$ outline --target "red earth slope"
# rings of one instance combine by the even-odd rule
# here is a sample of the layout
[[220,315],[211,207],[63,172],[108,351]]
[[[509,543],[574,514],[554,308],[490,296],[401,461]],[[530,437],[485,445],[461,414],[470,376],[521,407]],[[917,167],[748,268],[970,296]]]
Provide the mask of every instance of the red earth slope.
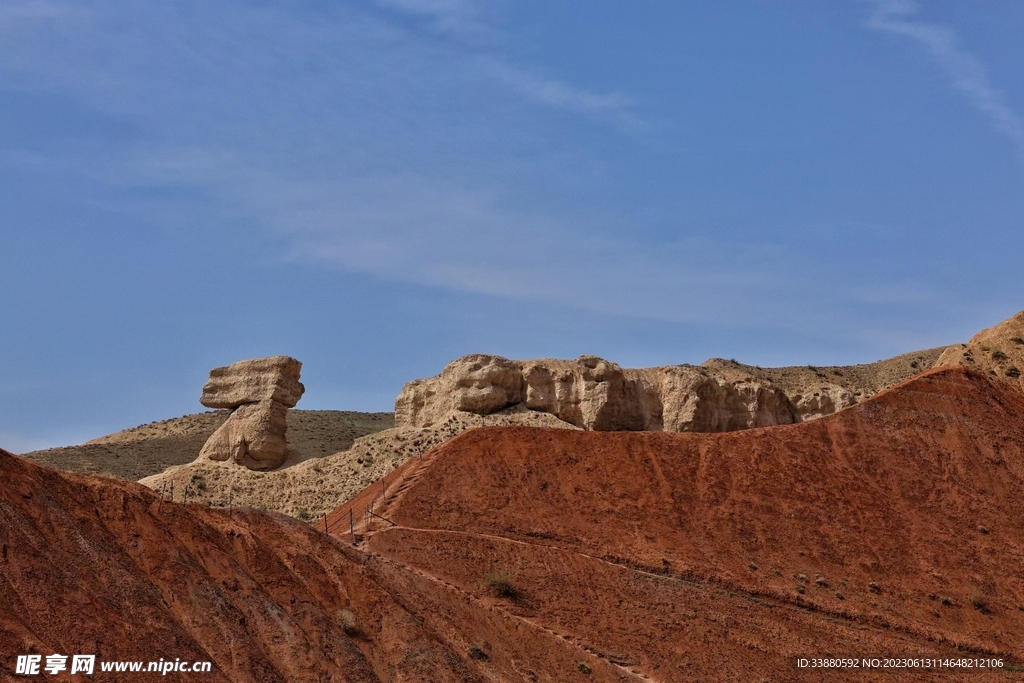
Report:
[[[626,669],[657,680],[791,680],[812,675],[796,671],[791,661],[799,655],[920,655],[931,653],[968,657],[1005,656],[1019,665],[1024,642],[1024,393],[958,367],[928,372],[855,407],[811,423],[723,434],[603,433],[492,427],[467,433],[400,469],[330,516],[331,532],[347,539],[350,510],[363,544],[374,552],[442,580]],[[515,598],[490,597],[485,577],[497,569],[512,579]],[[845,680],[847,675],[830,673],[821,680]],[[376,517],[364,515],[372,500]]]
[[[559,681],[579,663],[580,649],[501,611],[489,611],[468,594],[381,557],[371,556],[291,518],[248,511],[211,510],[197,505],[169,504],[141,485],[57,472],[0,450],[0,681],[30,680],[14,675],[17,654],[97,654],[99,660],[155,661],[159,659],[213,662],[213,673],[187,675],[101,674],[98,665],[92,680],[170,680],[255,682],[356,681],[430,681],[449,682],[511,680]],[[624,676],[614,664],[597,660],[591,664],[595,681],[620,681]],[[42,676],[48,680],[86,680],[82,676]]]
[[[496,427],[468,432],[391,474],[330,517],[332,537],[288,517],[167,503],[141,485],[60,473],[0,451],[0,680],[11,680],[17,653],[96,653],[104,660],[213,660],[215,672],[178,681],[771,681],[962,680],[965,672],[813,672],[794,668],[796,655],[1001,657],[1017,665],[1024,649],[1024,510],[1024,392],[957,368],[927,373],[856,407],[812,423],[725,434],[599,433]],[[983,674],[984,679],[1017,679],[1017,673]],[[349,511],[360,543],[349,544]],[[375,518],[362,514],[373,502]]]

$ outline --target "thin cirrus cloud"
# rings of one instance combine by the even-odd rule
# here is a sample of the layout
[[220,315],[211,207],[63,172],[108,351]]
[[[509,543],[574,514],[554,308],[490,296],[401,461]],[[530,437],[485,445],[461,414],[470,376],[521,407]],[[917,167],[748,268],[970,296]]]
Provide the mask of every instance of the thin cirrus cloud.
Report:
[[427,18],[434,29],[444,32],[450,32],[465,35],[486,33],[490,31],[481,20],[478,5],[471,0],[376,0],[377,6]]
[[613,225],[594,232],[595,223],[507,208],[502,192],[430,180],[414,174],[348,178],[343,181],[295,182],[271,174],[248,178],[245,202],[290,241],[292,259],[322,261],[384,278],[469,293],[540,302],[600,313],[670,321],[734,325],[766,315],[760,297],[749,297],[751,290],[777,298],[797,284],[779,273],[793,255],[766,244],[735,244],[707,239],[685,239],[653,246],[624,236]]
[[500,31],[485,21],[480,5],[472,0],[377,0],[376,6],[408,15],[427,18],[433,30],[453,37],[478,54],[477,65],[483,75],[506,87],[512,93],[542,106],[594,117],[613,123],[622,131],[635,133],[645,129],[644,120],[636,113],[634,100],[620,92],[605,93],[593,92],[554,77],[537,75],[533,69],[508,63],[495,54],[495,46],[502,42]]
[[[799,328],[810,320],[821,322],[844,303],[863,301],[856,279],[827,289],[816,284],[835,280],[835,263],[819,263],[797,249],[772,246],[768,231],[760,244],[733,238],[695,237],[708,231],[679,218],[678,239],[657,241],[641,235],[627,213],[556,202],[541,206],[532,201],[528,189],[603,161],[576,147],[558,165],[549,158],[523,156],[508,135],[547,128],[552,109],[568,113],[606,136],[609,122],[627,130],[641,126],[641,110],[627,93],[599,94],[538,73],[552,69],[518,64],[494,44],[479,44],[446,34],[443,41],[377,12],[308,18],[276,9],[230,11],[198,5],[176,13],[150,5],[65,3],[51,7],[81,9],[89,20],[60,23],[60,41],[44,26],[35,35],[20,29],[0,44],[0,63],[42,88],[55,90],[111,116],[131,122],[139,132],[130,142],[60,150],[48,162],[113,189],[111,210],[138,212],[149,220],[201,223],[204,212],[241,217],[269,234],[283,236],[295,261],[320,261],[385,279],[627,316],[710,325],[770,324]],[[423,17],[453,31],[484,24],[475,4],[453,0],[379,0],[388,10]],[[188,204],[197,220],[180,220],[147,192],[129,193],[133,187],[201,188],[211,204]],[[42,12],[50,2],[21,3]]]
[[1024,152],[1024,120],[1006,103],[1002,94],[994,87],[982,62],[961,47],[961,42],[956,33],[947,27],[920,21],[914,18],[920,10],[920,5],[912,0],[870,0],[873,9],[867,23],[869,28],[910,38],[926,49],[934,61],[945,73],[954,87],[967,97],[972,104],[989,118],[996,128],[1014,143],[1020,152]]
[[74,9],[66,5],[48,0],[15,0],[0,5],[0,23],[9,22],[16,20],[33,19],[51,19],[64,18],[77,13]]
[[636,113],[634,100],[622,93],[594,93],[571,85],[560,80],[540,77],[527,71],[492,60],[483,60],[483,71],[522,97],[545,106],[604,119],[612,122],[625,132],[637,133],[647,128],[641,116]]

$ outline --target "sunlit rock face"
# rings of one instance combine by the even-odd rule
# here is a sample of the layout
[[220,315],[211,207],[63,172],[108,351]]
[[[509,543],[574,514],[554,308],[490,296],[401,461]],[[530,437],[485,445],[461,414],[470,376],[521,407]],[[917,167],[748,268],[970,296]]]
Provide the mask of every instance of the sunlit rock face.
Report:
[[288,409],[295,406],[304,392],[304,386],[299,382],[301,362],[285,355],[239,361],[228,366],[213,369],[203,390],[200,402],[210,408],[226,408],[232,411],[227,420],[208,440],[201,451],[200,457],[218,461],[230,460],[253,470],[269,470],[281,466],[287,457],[288,449],[286,437]]
[[627,370],[614,363],[594,356],[584,356],[572,361],[548,359],[518,361],[477,353],[453,361],[435,377],[409,382],[395,401],[396,426],[429,427],[457,411],[487,414],[516,406],[553,415],[564,421],[590,431],[637,431],[646,430],[720,432],[798,422],[797,411],[784,392],[770,382],[747,375],[725,377],[703,368],[686,365]]

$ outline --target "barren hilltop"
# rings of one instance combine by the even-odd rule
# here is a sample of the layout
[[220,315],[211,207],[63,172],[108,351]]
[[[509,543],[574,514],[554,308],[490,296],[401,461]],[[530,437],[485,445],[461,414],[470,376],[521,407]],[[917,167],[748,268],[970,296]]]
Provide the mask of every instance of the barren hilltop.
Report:
[[[399,426],[393,413],[288,410],[288,438],[294,453],[287,467],[261,476],[197,459],[204,445],[227,418],[228,410],[218,410],[150,423],[98,438],[81,445],[30,452],[23,456],[62,470],[139,481],[161,491],[177,490],[179,499],[187,489],[190,499],[224,507],[230,498],[241,504],[311,518],[324,514],[394,468],[469,428],[488,425],[526,425],[586,428],[584,421],[564,412],[560,416],[503,399],[499,409],[480,414],[480,404],[457,405],[460,384],[479,392],[484,380],[470,359],[484,359],[485,374],[494,356],[470,356],[451,363],[449,375],[411,383],[446,398],[448,403],[433,410],[429,425],[401,415],[410,400],[408,387],[398,399]],[[859,402],[930,367],[948,347],[940,347],[863,365],[820,367],[763,368],[715,358],[699,366],[676,366],[689,377],[691,394],[700,394],[702,386],[724,387],[725,398],[712,396],[702,411],[695,400],[689,414],[698,431],[716,431],[711,424],[715,419],[724,430],[812,419]],[[578,366],[588,371],[584,361],[531,361],[533,366],[559,364],[568,371]],[[651,371],[619,370],[625,378]],[[570,402],[578,413],[582,396]],[[742,392],[752,386],[753,401]],[[588,380],[581,376],[580,387]]]
[[[40,450],[22,454],[27,458],[61,470],[133,481],[157,474],[172,466],[193,462],[210,436],[226,421],[228,410],[216,410],[157,421],[93,439],[81,445]],[[367,413],[351,411],[317,410],[291,410],[288,417],[289,438],[300,459],[322,457],[349,448],[357,438],[393,427],[393,413]]]
[[[999,681],[1024,672],[1024,436],[1024,312],[956,346],[922,351],[863,366],[763,369],[717,358],[702,364],[630,370],[601,359],[518,361],[479,354],[456,360],[435,377],[409,382],[396,402],[396,415],[287,410],[287,458],[269,472],[247,459],[250,422],[222,432],[228,416],[220,411],[147,425],[96,440],[79,448],[150,452],[153,462],[187,443],[189,458],[137,483],[61,471],[0,451],[0,648],[9,653],[96,652],[106,661],[183,657],[214,662],[204,681],[510,681],[961,680],[965,661]],[[798,669],[795,661],[807,657],[917,657],[941,664],[883,671]],[[248,387],[232,410],[259,403],[279,388],[272,377],[214,372]],[[279,409],[263,403],[241,415],[265,414],[280,443],[285,442]],[[97,451],[83,450],[80,462],[103,462]]]
[[[487,681],[491,680],[710,681],[805,679],[793,662],[801,655],[892,655],[995,661],[1017,668],[1024,646],[1024,589],[1017,569],[1024,560],[1024,521],[1018,501],[1024,493],[1024,392],[974,371],[951,368],[932,371],[837,414],[806,423],[729,433],[603,432],[516,427],[473,429],[406,463],[327,518],[330,533],[281,515],[172,503],[140,485],[58,472],[0,452],[0,531],[8,590],[0,592],[0,647],[9,652],[89,651],[108,659],[140,659],[139,638],[145,638],[147,655],[214,661],[215,672],[203,680]],[[889,671],[883,680],[951,680],[941,672]],[[829,671],[828,681],[862,681],[869,672]]]

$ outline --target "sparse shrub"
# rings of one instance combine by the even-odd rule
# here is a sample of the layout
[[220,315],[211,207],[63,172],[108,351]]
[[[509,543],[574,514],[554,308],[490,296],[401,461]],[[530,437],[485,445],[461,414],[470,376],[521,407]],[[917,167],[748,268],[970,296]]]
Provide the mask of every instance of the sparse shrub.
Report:
[[837,591],[835,594],[835,597],[840,600],[844,600],[844,595],[840,592]]
[[305,508],[299,508],[297,512],[297,517],[304,521],[308,521],[311,517],[310,512]]
[[910,367],[915,369],[919,367],[919,365],[918,361],[915,360],[910,363]]
[[758,566],[753,562],[748,563],[748,568],[752,571],[756,571],[758,570]]
[[1003,361],[1008,360],[1008,356],[1000,350],[997,350],[992,353],[992,359],[998,361]]
[[587,664],[583,662],[579,662],[577,665],[577,670],[584,674],[589,675],[592,671],[591,667],[587,665]]
[[338,614],[338,619],[343,631],[350,636],[354,636],[358,634],[357,624],[355,615],[352,610],[346,608],[340,610]]
[[869,582],[869,588],[871,592],[875,593],[879,593],[881,592],[881,588],[879,584],[875,582],[871,582],[870,584]]
[[807,591],[803,585],[797,585],[795,589],[797,593],[802,594],[803,594]]
[[1013,366],[1009,367],[1005,373],[1007,377],[1016,378],[1020,377],[1021,373],[1019,369]]
[[1011,337],[1010,341],[1018,345],[1024,345],[1024,338],[1018,337]]
[[982,587],[980,586],[974,586],[971,591],[969,598],[970,603],[975,609],[983,614],[987,614],[991,613],[991,610],[989,602]]
[[829,585],[824,577],[819,576],[815,579],[815,583],[820,586],[823,587],[827,588]]
[[495,596],[515,600],[520,596],[520,592],[516,586],[515,582],[517,575],[515,571],[505,566],[498,566],[493,569],[484,576],[483,580],[484,584]]
[[485,651],[481,647],[477,646],[474,646],[468,649],[468,656],[472,659],[480,661],[485,661],[489,659],[489,657]]
[[953,606],[953,601],[948,597],[942,597],[941,599],[941,603],[945,606]]

